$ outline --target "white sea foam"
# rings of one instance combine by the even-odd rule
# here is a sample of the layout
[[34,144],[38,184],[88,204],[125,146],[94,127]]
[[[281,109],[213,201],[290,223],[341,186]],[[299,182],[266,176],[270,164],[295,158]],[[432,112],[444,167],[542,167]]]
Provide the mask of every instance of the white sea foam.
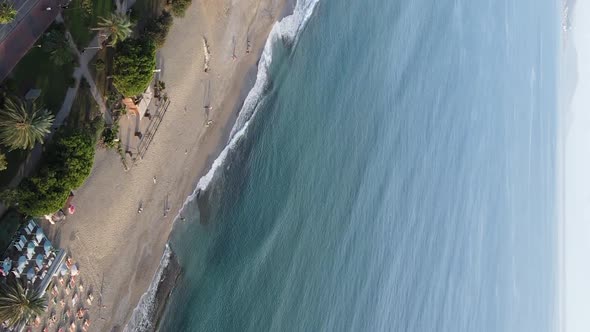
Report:
[[[209,171],[199,181],[192,194],[188,196],[176,217],[175,221],[179,219],[187,205],[195,199],[201,190],[206,190],[217,172],[225,162],[228,155],[247,132],[250,122],[256,114],[256,108],[269,84],[269,70],[272,60],[272,50],[276,42],[282,41],[290,43],[293,47],[297,44],[299,36],[320,0],[298,0],[293,13],[274,24],[267,40],[259,62],[256,81],[246,98],[230,134],[228,143],[213,163]],[[154,314],[156,292],[163,272],[169,263],[171,252],[170,248],[167,244],[157,272],[148,290],[143,294],[128,323],[124,330],[126,332],[141,332],[152,331],[154,328],[152,319]]]
[[195,198],[197,193],[202,190],[206,190],[214,177],[218,169],[224,164],[228,154],[245,135],[249,127],[250,122],[256,114],[257,106],[261,99],[270,82],[269,69],[272,62],[272,53],[275,43],[281,41],[290,42],[294,47],[297,43],[300,33],[313,13],[313,11],[319,0],[299,0],[296,5],[293,14],[285,17],[280,21],[274,24],[266,43],[258,65],[258,69],[256,81],[246,98],[230,134],[229,142],[214,162],[208,173],[200,179],[195,190],[189,198],[190,202]]
[[172,252],[168,244],[166,244],[165,250],[160,262],[159,268],[153,278],[148,290],[141,297],[137,306],[134,310],[130,319],[123,332],[139,332],[154,331],[156,326],[153,326],[154,312],[155,308],[156,293],[164,271],[167,267],[170,261],[171,254]]

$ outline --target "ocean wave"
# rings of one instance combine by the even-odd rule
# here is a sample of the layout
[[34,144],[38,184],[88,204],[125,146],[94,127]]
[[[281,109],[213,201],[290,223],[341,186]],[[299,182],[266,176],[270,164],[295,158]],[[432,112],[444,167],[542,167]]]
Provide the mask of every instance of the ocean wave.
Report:
[[155,327],[154,325],[155,303],[158,286],[162,278],[163,273],[169,264],[172,251],[167,243],[165,249],[165,250],[160,262],[159,267],[147,291],[141,297],[137,306],[134,310],[130,319],[124,329],[124,332],[141,332],[154,331]]
[[[261,100],[269,84],[270,79],[269,69],[272,62],[272,50],[275,44],[281,41],[289,43],[293,46],[297,44],[299,36],[320,0],[298,0],[292,14],[275,23],[265,44],[259,63],[256,81],[246,98],[230,134],[228,143],[216,159],[207,173],[199,181],[192,194],[188,196],[175,218],[174,221],[179,220],[187,205],[191,203],[200,193],[208,188],[218,170],[224,165],[228,155],[242,138],[246,135],[250,122],[256,114],[256,107]],[[123,332],[144,332],[154,330],[153,319],[155,307],[155,299],[157,288],[163,273],[170,261],[171,250],[168,243],[158,269],[147,291],[143,294]]]
[[206,190],[217,172],[225,162],[230,151],[232,151],[238,142],[246,135],[250,122],[256,114],[257,107],[269,85],[270,79],[269,69],[273,58],[273,48],[275,44],[280,41],[287,42],[295,46],[298,41],[300,33],[304,28],[319,0],[298,0],[293,13],[274,24],[264,47],[258,66],[257,78],[253,88],[249,92],[240,111],[235,123],[231,130],[228,143],[221,153],[213,163],[210,169],[199,181],[193,193],[188,199],[189,202],[195,199],[200,191]]

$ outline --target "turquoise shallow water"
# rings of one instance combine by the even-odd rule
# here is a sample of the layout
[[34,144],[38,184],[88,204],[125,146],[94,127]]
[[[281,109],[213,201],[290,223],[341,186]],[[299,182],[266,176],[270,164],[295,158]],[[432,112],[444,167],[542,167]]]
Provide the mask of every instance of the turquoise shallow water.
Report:
[[559,21],[554,0],[397,1],[321,0],[296,43],[287,37],[274,45],[269,84],[260,98],[246,134],[228,155],[219,173],[202,195],[201,212],[194,202],[188,208],[190,222],[177,224],[171,245],[185,270],[160,326],[162,331],[546,331],[555,329],[556,263],[555,153],[556,145],[556,56]]

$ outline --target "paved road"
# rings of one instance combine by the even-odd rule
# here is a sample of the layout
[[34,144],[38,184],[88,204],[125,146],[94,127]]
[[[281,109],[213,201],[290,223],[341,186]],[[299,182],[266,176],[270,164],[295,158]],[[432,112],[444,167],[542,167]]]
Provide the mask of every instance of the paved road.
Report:
[[[20,1],[18,7],[23,7],[22,11],[13,24],[1,25],[0,36],[0,82],[5,79],[10,72],[44,32],[51,24],[59,13],[59,0],[30,0],[28,1]],[[46,10],[49,6],[52,10]]]

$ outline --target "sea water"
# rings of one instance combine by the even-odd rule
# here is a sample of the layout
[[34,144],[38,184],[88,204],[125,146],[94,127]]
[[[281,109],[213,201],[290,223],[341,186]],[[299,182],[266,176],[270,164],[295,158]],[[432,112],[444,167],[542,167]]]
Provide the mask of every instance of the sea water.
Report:
[[558,33],[558,1],[548,0],[319,0],[299,0],[296,14],[274,28],[262,58],[256,86],[247,99],[227,149],[199,185],[199,197],[185,206],[186,223],[178,222],[170,245],[179,257],[184,270],[159,327],[161,331],[548,331],[556,327],[556,228],[555,185],[557,127],[556,88]]

